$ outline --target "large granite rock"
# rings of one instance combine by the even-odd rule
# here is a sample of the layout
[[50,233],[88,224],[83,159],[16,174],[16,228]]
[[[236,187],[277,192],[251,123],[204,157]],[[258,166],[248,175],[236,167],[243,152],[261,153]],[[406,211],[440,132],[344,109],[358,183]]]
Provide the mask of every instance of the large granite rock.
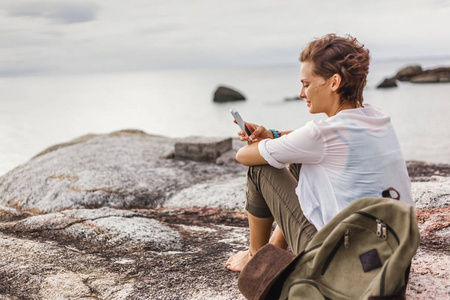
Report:
[[[160,158],[163,154],[173,150],[177,140],[149,135],[142,132],[124,131],[105,135],[92,136],[51,148],[0,178],[0,205],[15,208],[22,211],[37,211],[44,212],[59,211],[64,209],[110,207],[122,208],[139,207],[155,207],[162,204],[178,192],[193,185],[211,180],[219,180],[223,177],[228,178],[230,174],[243,174],[246,169],[236,163],[219,166],[213,163],[207,165],[193,161]],[[242,198],[233,202],[243,202]]]
[[[52,147],[27,163],[0,177],[0,289],[0,299],[243,299],[236,287],[238,274],[227,270],[224,265],[230,255],[249,246],[246,214],[241,210],[245,200],[245,169],[229,159],[231,153],[244,144],[233,139],[233,149],[228,151],[226,159],[216,159],[223,165],[181,160],[160,158],[165,153],[172,151],[177,140],[147,135],[141,132],[127,131],[104,135],[90,135],[62,145]],[[446,267],[450,262],[450,213],[449,209],[450,181],[450,166],[408,162],[421,237],[421,245],[413,261],[407,295],[411,299],[446,299],[449,293],[450,270]]]

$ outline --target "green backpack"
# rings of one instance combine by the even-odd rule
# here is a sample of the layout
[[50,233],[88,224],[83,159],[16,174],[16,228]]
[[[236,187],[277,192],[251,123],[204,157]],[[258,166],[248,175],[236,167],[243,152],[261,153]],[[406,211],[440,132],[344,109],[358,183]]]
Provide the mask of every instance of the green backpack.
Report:
[[239,290],[249,299],[361,299],[404,299],[411,261],[419,245],[420,239],[414,207],[394,199],[382,198],[364,198],[355,201],[342,211],[320,230],[302,253],[295,257],[291,253],[268,244],[256,253],[241,273],[238,283]]

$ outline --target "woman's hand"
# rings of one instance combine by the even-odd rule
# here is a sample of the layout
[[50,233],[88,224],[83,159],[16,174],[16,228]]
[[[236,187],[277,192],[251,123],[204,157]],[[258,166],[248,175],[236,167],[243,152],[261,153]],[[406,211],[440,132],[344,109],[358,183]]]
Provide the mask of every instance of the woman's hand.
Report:
[[[264,126],[262,126],[255,124],[245,122],[246,126],[250,130],[251,134],[252,142],[258,142],[264,139],[271,138],[273,138],[273,135],[271,131],[266,129]],[[239,131],[238,134],[240,136],[240,140],[243,141],[249,141],[249,137],[245,135],[245,131]]]

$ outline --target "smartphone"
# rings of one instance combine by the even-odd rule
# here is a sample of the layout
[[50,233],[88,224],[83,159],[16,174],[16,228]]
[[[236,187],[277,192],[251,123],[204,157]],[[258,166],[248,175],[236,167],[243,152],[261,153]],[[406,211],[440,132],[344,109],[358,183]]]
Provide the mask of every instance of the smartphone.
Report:
[[249,141],[252,141],[251,137],[251,133],[250,131],[243,120],[238,111],[233,108],[230,111],[231,115],[233,116],[240,128],[244,131],[247,136],[249,136]]

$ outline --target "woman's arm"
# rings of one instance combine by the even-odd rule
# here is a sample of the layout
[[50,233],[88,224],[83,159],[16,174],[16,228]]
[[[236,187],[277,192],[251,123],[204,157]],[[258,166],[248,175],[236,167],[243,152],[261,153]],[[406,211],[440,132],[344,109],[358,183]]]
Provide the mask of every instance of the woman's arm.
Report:
[[[246,126],[249,128],[252,133],[251,135],[253,142],[248,145],[241,148],[238,152],[236,156],[236,160],[240,163],[246,166],[263,165],[268,163],[261,155],[258,148],[258,142],[264,139],[273,139],[274,137],[272,131],[267,129],[263,126],[258,125],[246,122]],[[240,137],[241,141],[249,141],[249,137],[245,135],[243,131],[237,132]],[[279,134],[281,135],[285,135],[290,133],[292,131],[284,131]]]
[[263,165],[268,163],[261,155],[258,148],[258,143],[252,143],[241,148],[238,152],[236,156],[236,160],[240,163],[246,166]]

